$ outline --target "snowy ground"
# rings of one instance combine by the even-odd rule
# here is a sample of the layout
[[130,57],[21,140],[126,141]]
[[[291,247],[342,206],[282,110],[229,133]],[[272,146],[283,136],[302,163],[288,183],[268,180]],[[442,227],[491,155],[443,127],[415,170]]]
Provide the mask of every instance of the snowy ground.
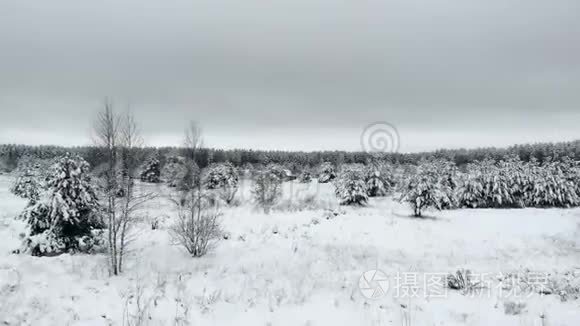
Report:
[[[24,223],[13,219],[26,203],[8,193],[9,176],[0,176],[0,323],[11,325],[345,325],[580,325],[580,300],[562,301],[559,295],[508,293],[495,277],[502,273],[528,270],[556,275],[580,270],[580,209],[462,210],[430,213],[431,217],[417,219],[408,217],[409,209],[387,198],[373,200],[365,208],[337,207],[330,185],[285,183],[286,197],[278,210],[266,216],[248,204],[249,190],[246,183],[239,195],[242,205],[224,210],[223,227],[230,235],[229,239],[221,241],[209,255],[200,259],[191,258],[179,247],[172,245],[167,230],[174,214],[171,205],[161,197],[143,212],[144,220],[137,227],[138,238],[133,244],[124,275],[119,277],[109,277],[103,255],[66,255],[40,258],[9,253],[20,245],[19,235],[24,231]],[[483,278],[486,288],[480,293],[465,293],[449,290],[439,293],[439,288],[423,284],[433,276],[454,271],[465,267]],[[382,298],[366,299],[359,289],[359,279],[364,272],[378,268],[389,277],[390,289]],[[166,215],[159,230],[151,230],[148,220]],[[316,195],[313,208],[301,203],[300,198]],[[519,304],[523,309],[512,313],[506,307]],[[162,194],[168,190],[149,186]]]

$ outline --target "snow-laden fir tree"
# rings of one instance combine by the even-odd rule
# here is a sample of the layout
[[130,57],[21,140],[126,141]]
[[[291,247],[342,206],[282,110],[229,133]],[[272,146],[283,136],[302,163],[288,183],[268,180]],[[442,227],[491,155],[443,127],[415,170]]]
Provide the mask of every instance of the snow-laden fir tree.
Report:
[[27,170],[18,175],[14,182],[10,188],[10,192],[19,197],[26,199],[32,203],[36,202],[39,198],[44,187],[42,180],[38,178],[38,176],[35,172],[31,170]]
[[144,182],[153,183],[160,183],[161,170],[159,158],[155,155],[148,159],[143,166],[140,175],[140,180]]
[[23,157],[19,162],[15,172],[18,175],[9,190],[15,195],[28,200],[29,202],[33,203],[37,201],[44,190],[46,186],[46,180],[51,165],[54,164],[54,160],[40,159],[29,157]]
[[392,169],[388,164],[375,162],[367,167],[365,173],[365,181],[367,185],[368,196],[371,197],[385,196],[392,190],[394,183],[394,179]]
[[496,162],[490,159],[485,160],[468,165],[466,174],[463,181],[457,190],[458,206],[471,208],[512,207],[514,200],[512,193],[513,186],[508,178],[509,174],[509,167],[505,166],[501,170]]
[[263,209],[266,214],[268,214],[270,210],[279,200],[282,195],[282,180],[274,173],[271,170],[267,169],[258,173],[255,178],[255,182],[252,190],[252,194],[255,204]]
[[161,172],[161,178],[167,183],[169,187],[178,187],[179,185],[186,177],[188,170],[186,166],[186,161],[184,157],[175,155],[171,155],[166,158],[166,162]]
[[204,179],[205,186],[209,189],[217,190],[220,198],[229,204],[232,203],[239,186],[239,178],[237,170],[229,161],[225,163],[214,163],[208,168]]
[[428,208],[434,208],[440,210],[447,206],[451,205],[452,201],[447,192],[442,186],[437,163],[423,161],[417,168],[415,173],[408,177],[401,189],[402,195],[400,199],[401,202],[407,202],[412,207],[414,216],[421,217],[424,210]]
[[530,195],[528,206],[543,207],[575,207],[580,205],[580,199],[578,194],[576,181],[577,177],[574,172],[575,168],[571,160],[566,160],[558,162],[547,160],[540,168],[537,164],[532,167],[533,174],[533,181],[529,191]]
[[505,188],[504,195],[504,202],[498,206],[500,207],[517,208],[522,208],[526,206],[526,198],[529,193],[531,184],[530,174],[528,165],[523,163],[517,155],[509,155],[503,160],[497,163],[498,168],[497,179],[502,188]]
[[434,160],[433,162],[435,170],[439,171],[438,182],[440,184],[440,188],[445,194],[449,201],[443,203],[441,209],[450,209],[458,207],[458,201],[456,197],[456,193],[460,183],[458,170],[455,163],[449,161],[443,160]]
[[456,195],[458,207],[475,208],[482,207],[486,207],[485,201],[485,197],[482,179],[477,163],[471,163],[467,165],[467,173],[463,175],[463,180],[460,186],[458,187]]
[[318,181],[320,183],[327,183],[333,181],[336,177],[336,172],[334,166],[329,162],[325,162],[320,165]]
[[548,159],[541,165],[534,158],[528,162],[522,162],[517,156],[511,155],[496,163],[490,159],[468,165],[466,175],[457,192],[460,207],[501,208],[546,207],[571,207],[580,205],[577,183],[578,171],[571,160],[552,161]]
[[338,199],[340,205],[364,205],[368,200],[368,193],[367,184],[365,180],[365,174],[364,167],[359,165],[345,165],[335,181],[335,193]]
[[102,227],[99,215],[100,206],[89,176],[89,166],[87,162],[77,155],[67,154],[54,165],[46,185],[46,191],[39,200],[25,208],[20,217],[26,221],[28,226],[27,235],[24,241],[24,251],[38,256],[59,254],[63,252],[89,250],[97,239],[93,231]]

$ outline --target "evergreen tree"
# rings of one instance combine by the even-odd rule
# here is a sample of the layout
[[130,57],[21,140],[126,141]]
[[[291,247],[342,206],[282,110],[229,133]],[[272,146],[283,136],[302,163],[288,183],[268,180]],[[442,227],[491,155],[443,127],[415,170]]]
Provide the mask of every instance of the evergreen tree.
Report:
[[384,163],[380,163],[374,162],[366,168],[365,182],[367,186],[368,196],[371,197],[385,196],[392,190],[394,183],[394,179],[392,169],[390,166]]
[[53,160],[33,158],[31,157],[23,157],[20,161],[16,169],[17,177],[9,190],[15,195],[25,199],[32,203],[36,202],[40,197],[46,186],[46,181],[51,165],[54,163]]
[[89,164],[77,155],[66,154],[55,164],[47,181],[46,191],[38,201],[29,205],[20,215],[28,223],[28,234],[24,243],[24,251],[29,252],[33,255],[52,255],[70,251],[84,250],[88,249],[93,245],[95,240],[93,230],[102,226],[99,220],[99,205],[96,193],[91,183],[88,173]]
[[417,169],[416,173],[409,177],[402,189],[402,195],[399,201],[409,203],[414,210],[414,216],[421,217],[424,209],[429,208],[434,208],[440,210],[451,205],[452,200],[443,186],[440,181],[440,176],[437,163],[429,162],[423,162]]
[[162,170],[161,175],[162,179],[167,183],[169,187],[178,187],[182,181],[186,178],[188,171],[185,158],[181,156],[172,155],[166,158],[166,162]]
[[335,182],[335,193],[339,201],[339,205],[364,205],[368,200],[368,193],[367,184],[365,181],[365,174],[363,166],[345,166],[343,170]]
[[157,156],[153,156],[148,160],[145,163],[140,174],[140,180],[144,182],[153,183],[159,183],[160,181],[161,170],[160,166],[160,162]]
[[204,183],[207,188],[217,190],[220,198],[229,204],[232,202],[238,189],[239,178],[238,173],[234,166],[230,162],[224,163],[215,163],[210,166],[207,171],[204,179]]

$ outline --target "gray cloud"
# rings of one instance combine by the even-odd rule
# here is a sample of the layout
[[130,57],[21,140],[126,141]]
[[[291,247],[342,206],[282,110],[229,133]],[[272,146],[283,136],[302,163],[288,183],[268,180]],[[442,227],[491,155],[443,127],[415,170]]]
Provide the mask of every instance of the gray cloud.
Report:
[[82,2],[67,0],[33,3],[0,0],[0,142],[41,142],[86,143],[91,116],[105,96],[113,96],[121,108],[131,103],[152,143],[163,143],[178,139],[186,119],[197,119],[205,126],[207,138],[217,146],[280,147],[302,149],[334,148],[356,149],[357,134],[366,123],[386,120],[400,127],[404,151],[453,146],[501,145],[513,142],[580,138],[577,127],[580,98],[580,4],[577,0],[535,1],[381,0],[349,1],[300,0],[290,1],[187,1],[135,0]]

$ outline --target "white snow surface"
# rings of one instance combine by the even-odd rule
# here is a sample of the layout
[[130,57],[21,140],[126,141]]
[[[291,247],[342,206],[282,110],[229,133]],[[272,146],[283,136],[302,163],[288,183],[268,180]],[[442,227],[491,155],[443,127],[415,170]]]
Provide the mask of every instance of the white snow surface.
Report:
[[[496,289],[486,295],[470,296],[450,289],[444,297],[425,297],[422,283],[418,282],[418,297],[399,297],[392,289],[380,299],[366,299],[359,290],[359,279],[366,270],[379,269],[391,277],[403,272],[424,273],[451,273],[460,268],[492,275],[526,269],[551,273],[580,270],[580,209],[461,210],[427,212],[425,218],[412,218],[410,208],[394,201],[391,197],[371,198],[368,207],[338,207],[331,184],[288,182],[284,184],[284,197],[276,210],[267,215],[250,204],[250,182],[244,180],[238,195],[240,206],[223,209],[222,225],[230,238],[222,241],[204,258],[192,258],[180,247],[172,244],[168,229],[175,215],[174,208],[162,195],[143,210],[143,219],[135,228],[136,239],[131,245],[123,276],[109,277],[105,254],[44,257],[10,254],[21,245],[19,237],[25,230],[24,222],[14,219],[27,202],[8,193],[11,176],[1,175],[0,180],[0,324],[13,325],[358,325],[580,325],[580,300],[561,301],[558,296],[534,294],[515,298],[501,296]],[[504,302],[525,303],[525,309],[518,315],[507,315],[504,310]],[[305,208],[299,199],[314,195],[316,208]],[[171,191],[161,185],[142,185],[150,190],[165,194]],[[155,217],[163,217],[159,229],[152,231],[149,220]]]

